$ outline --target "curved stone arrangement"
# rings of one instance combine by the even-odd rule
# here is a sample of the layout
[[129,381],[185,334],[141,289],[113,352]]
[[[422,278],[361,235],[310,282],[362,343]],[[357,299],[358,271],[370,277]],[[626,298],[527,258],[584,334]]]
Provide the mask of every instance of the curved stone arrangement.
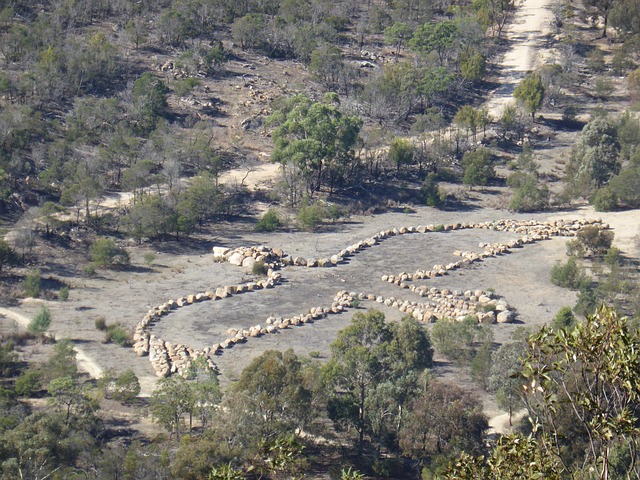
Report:
[[[503,220],[494,222],[400,227],[381,231],[370,237],[354,244],[327,258],[290,257],[280,249],[263,246],[241,247],[234,249],[213,247],[214,261],[222,261],[245,268],[252,268],[258,262],[262,262],[267,270],[266,278],[257,281],[221,287],[216,290],[187,295],[152,308],[135,327],[133,350],[140,356],[148,355],[156,375],[162,377],[176,373],[181,374],[197,357],[205,357],[212,368],[217,368],[211,358],[238,343],[246,342],[249,338],[276,333],[280,330],[313,322],[329,315],[338,314],[356,306],[362,301],[371,301],[395,308],[421,322],[430,323],[447,317],[458,321],[472,315],[481,323],[507,323],[515,320],[515,314],[504,300],[495,298],[492,292],[480,290],[453,291],[412,284],[413,281],[446,275],[448,271],[465,267],[469,265],[554,236],[574,236],[586,225],[595,225],[605,230],[609,226],[595,220],[583,220],[546,222]],[[364,250],[375,246],[388,238],[399,235],[450,231],[471,228],[510,232],[521,234],[520,238],[502,243],[489,244],[481,243],[482,252],[456,251],[452,253],[462,259],[445,265],[435,265],[428,269],[419,269],[414,273],[403,272],[395,275],[382,275],[381,280],[412,292],[424,298],[425,302],[408,301],[393,297],[386,298],[371,293],[339,291],[330,306],[315,307],[304,313],[288,318],[268,317],[264,323],[247,328],[227,330],[228,338],[209,347],[199,350],[165,341],[152,334],[152,326],[176,309],[200,302],[221,300],[229,296],[275,287],[283,280],[279,270],[286,266],[296,266],[312,268],[335,267]]]

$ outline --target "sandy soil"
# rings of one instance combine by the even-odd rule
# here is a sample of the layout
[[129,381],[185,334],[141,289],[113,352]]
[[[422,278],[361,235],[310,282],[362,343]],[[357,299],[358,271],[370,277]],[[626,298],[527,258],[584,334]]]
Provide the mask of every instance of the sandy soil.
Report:
[[552,0],[524,0],[517,8],[512,22],[504,29],[503,34],[509,43],[509,48],[499,63],[498,74],[500,85],[491,95],[485,106],[495,118],[499,117],[504,107],[513,100],[513,92],[518,83],[524,78],[527,73],[543,63],[545,59],[551,55],[551,51],[547,45],[551,34],[553,15],[550,9]]

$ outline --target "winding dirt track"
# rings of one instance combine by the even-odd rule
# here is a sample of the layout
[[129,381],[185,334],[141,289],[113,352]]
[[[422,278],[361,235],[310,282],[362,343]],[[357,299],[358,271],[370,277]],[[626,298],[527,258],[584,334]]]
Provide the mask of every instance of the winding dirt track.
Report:
[[[93,378],[97,379],[101,377],[103,373],[103,369],[80,348],[76,345],[74,345],[74,349],[76,352],[76,359],[79,369],[85,372]],[[27,329],[31,319],[15,311],[0,306],[0,314],[18,323],[22,327]]]

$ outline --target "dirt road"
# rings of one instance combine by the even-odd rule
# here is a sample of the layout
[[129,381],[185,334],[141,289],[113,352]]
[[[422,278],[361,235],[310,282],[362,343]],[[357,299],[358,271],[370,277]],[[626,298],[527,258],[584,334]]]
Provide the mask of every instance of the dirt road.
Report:
[[552,33],[552,27],[553,15],[551,11],[551,0],[526,0],[518,6],[512,22],[505,29],[503,34],[509,43],[510,47],[499,63],[499,76],[500,86],[494,90],[485,104],[494,119],[499,118],[505,106],[513,101],[513,92],[518,83],[532,70],[550,56],[551,50],[546,45],[546,41]]

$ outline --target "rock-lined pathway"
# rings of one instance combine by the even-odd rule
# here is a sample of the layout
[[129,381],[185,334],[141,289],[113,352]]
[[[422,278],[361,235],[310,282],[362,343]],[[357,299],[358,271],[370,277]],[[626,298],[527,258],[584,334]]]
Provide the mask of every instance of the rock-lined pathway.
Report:
[[[339,314],[364,302],[379,303],[398,310],[424,323],[429,323],[446,318],[460,320],[472,314],[481,323],[509,323],[515,319],[516,314],[503,300],[496,298],[492,292],[481,290],[451,290],[417,285],[416,281],[444,276],[449,271],[464,268],[470,265],[555,236],[573,237],[584,225],[594,224],[605,230],[609,226],[594,220],[553,221],[547,222],[503,220],[494,222],[412,226],[383,230],[342,250],[336,254],[323,258],[291,257],[280,249],[263,246],[245,247],[234,249],[213,247],[214,260],[251,269],[258,262],[263,263],[267,273],[263,280],[225,286],[209,291],[187,295],[152,308],[138,324],[134,334],[134,350],[140,356],[148,355],[156,375],[160,377],[183,372],[195,358],[204,357],[215,368],[214,356],[238,343],[324,318],[329,315]],[[463,229],[483,229],[515,233],[521,237],[503,243],[481,244],[482,252],[460,251],[452,252],[460,261],[417,269],[414,273],[385,274],[380,277],[381,281],[425,298],[424,302],[404,300],[395,296],[387,297],[371,292],[338,291],[330,306],[319,306],[292,317],[268,317],[263,324],[257,324],[247,328],[232,328],[227,331],[228,337],[200,350],[181,344],[174,344],[153,334],[153,325],[176,309],[207,301],[220,301],[232,295],[247,294],[258,290],[276,288],[283,279],[281,271],[284,267],[317,268],[336,268],[353,260],[359,252],[372,248],[392,237],[405,235],[456,231]]]

